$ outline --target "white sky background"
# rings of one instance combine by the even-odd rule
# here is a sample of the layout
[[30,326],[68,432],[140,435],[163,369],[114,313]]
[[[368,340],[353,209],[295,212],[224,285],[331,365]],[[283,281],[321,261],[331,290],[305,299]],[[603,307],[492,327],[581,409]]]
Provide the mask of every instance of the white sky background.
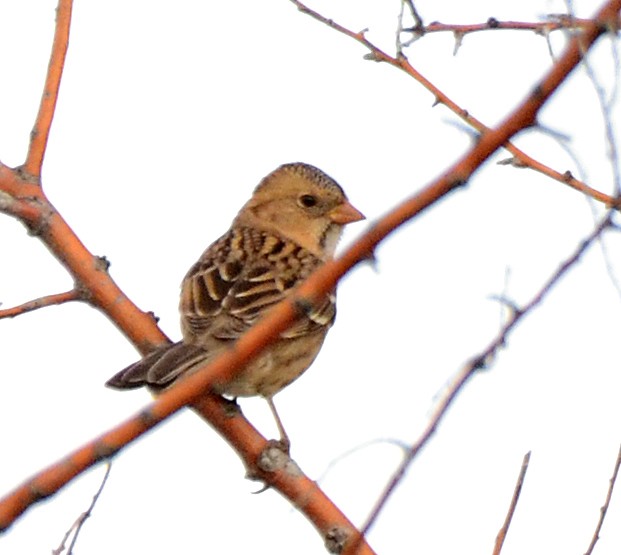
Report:
[[[76,2],[67,63],[44,169],[44,187],[50,199],[88,247],[111,261],[111,276],[141,308],[158,313],[163,331],[179,339],[177,307],[179,281],[204,248],[221,234],[262,177],[281,163],[301,160],[319,166],[340,182],[353,202],[372,221],[445,170],[470,146],[470,130],[413,80],[391,67],[363,60],[366,49],[298,12],[285,0],[206,3],[188,0]],[[489,296],[503,293],[524,304],[593,227],[592,207],[582,195],[531,171],[494,164],[510,155],[500,151],[463,189],[413,221],[378,248],[378,272],[360,265],[340,287],[339,317],[318,360],[304,377],[275,398],[292,441],[292,456],[355,523],[361,524],[401,456],[388,442],[361,447],[375,439],[416,440],[447,380],[497,333],[502,309]],[[584,553],[592,536],[621,438],[619,344],[621,301],[605,268],[601,247],[594,247],[545,302],[521,324],[491,369],[476,376],[458,398],[436,436],[417,459],[368,538],[378,553],[489,553],[505,516],[524,452],[533,450],[530,467],[503,553]],[[124,450],[115,460],[110,480],[80,538],[76,554],[323,553],[322,541],[309,523],[273,491],[252,495],[260,486],[245,479],[241,463],[220,437],[194,415],[185,411]],[[135,412],[150,400],[146,392],[120,393],[102,387],[108,377],[138,357],[133,347],[102,315],[84,305],[70,304],[0,321],[2,387],[0,391],[0,494]],[[468,35],[456,58],[450,33],[427,36],[406,51],[414,66],[464,108],[491,126],[504,117],[551,64],[544,38],[529,32],[498,31]],[[22,163],[39,100],[53,32],[55,0],[5,0],[0,6],[0,161],[11,166]],[[613,191],[601,114],[592,85],[579,70],[545,108],[540,122],[566,137],[587,173],[583,174],[553,136],[531,131],[516,141],[525,151],[560,171],[570,170],[601,191]],[[70,276],[18,222],[0,216],[0,300],[5,307],[71,288]],[[21,518],[0,540],[1,554],[49,553],[90,501],[104,472],[97,467]],[[490,18],[533,21],[566,8],[561,1],[420,1],[416,4],[426,22],[476,23]],[[392,53],[398,1],[313,1],[310,6],[357,31],[368,26],[370,38]],[[621,493],[615,493],[596,553],[603,555],[621,550]],[[270,438],[276,433],[264,401],[241,400],[245,415]],[[609,40],[601,40],[593,64],[608,92],[614,79]],[[620,277],[619,238],[610,232],[604,240],[613,266]],[[601,2],[575,1],[576,15],[587,18]],[[344,244],[363,231],[364,223],[349,228]],[[565,41],[557,32],[551,38],[557,54]],[[357,451],[328,469],[329,465],[357,446]]]

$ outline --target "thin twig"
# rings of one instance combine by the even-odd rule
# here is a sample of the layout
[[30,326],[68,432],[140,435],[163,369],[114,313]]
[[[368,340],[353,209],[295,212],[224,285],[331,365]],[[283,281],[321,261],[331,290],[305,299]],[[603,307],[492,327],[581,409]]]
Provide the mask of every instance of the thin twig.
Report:
[[415,28],[424,28],[423,20],[417,9],[414,4],[413,0],[403,0],[408,7],[410,11],[411,15],[414,20],[415,24]]
[[480,369],[489,367],[493,362],[499,350],[505,346],[509,335],[521,320],[539,305],[556,284],[576,263],[584,253],[603,232],[607,228],[611,226],[610,212],[580,245],[568,259],[562,263],[556,271],[528,303],[519,310],[515,311],[499,333],[486,348],[469,360],[456,375],[433,411],[429,423],[409,451],[390,479],[382,494],[372,509],[368,518],[361,531],[364,537],[377,519],[380,513],[395,490],[405,475],[407,470],[417,455],[435,433],[440,423],[460,391],[474,374]]
[[519,474],[509,508],[504,522],[496,538],[493,555],[500,555],[501,550],[513,517],[521,491],[530,460],[531,451],[529,451],[524,456]]
[[316,479],[319,484],[326,478],[333,468],[349,457],[359,452],[360,451],[368,449],[369,447],[381,444],[384,445],[391,445],[400,449],[403,453],[407,453],[409,449],[409,445],[405,442],[396,438],[377,438],[366,441],[347,450],[341,453],[330,461],[322,472]]
[[68,550],[67,555],[72,555],[75,544],[82,528],[87,520],[91,515],[94,508],[104,488],[109,476],[111,469],[112,463],[109,459],[106,463],[106,469],[102,481],[89,506],[76,520],[65,534],[58,548],[52,550],[52,555],[60,555],[65,550],[65,546],[69,537],[74,533]]
[[607,493],[604,504],[600,509],[600,516],[590,543],[585,555],[592,555],[593,550],[598,540],[611,499],[613,491],[621,464],[621,446],[620,446],[615,463],[613,473],[610,479]]
[[13,317],[45,307],[61,304],[82,299],[81,298],[81,294],[75,289],[61,293],[44,296],[30,301],[17,306],[5,309],[0,309],[0,319]]
[[[402,48],[407,46],[419,38],[424,34],[424,25],[423,20],[413,2],[413,0],[402,0],[398,20],[398,26],[396,36],[396,47],[398,56],[402,56]],[[403,28],[404,10],[405,5],[407,5],[411,16],[414,21],[414,26],[409,28]],[[404,43],[401,39],[401,34],[404,32],[408,32],[413,34],[413,38]]]

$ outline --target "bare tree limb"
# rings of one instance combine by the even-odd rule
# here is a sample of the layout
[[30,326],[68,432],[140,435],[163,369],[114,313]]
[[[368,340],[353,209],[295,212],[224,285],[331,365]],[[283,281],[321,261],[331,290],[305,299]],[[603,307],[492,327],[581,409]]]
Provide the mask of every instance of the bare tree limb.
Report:
[[600,509],[600,516],[590,543],[584,555],[592,555],[595,546],[598,540],[607,512],[612,496],[613,491],[621,464],[621,446],[620,446],[614,467],[613,473],[610,479],[606,497],[603,505]]
[[519,474],[509,508],[504,522],[496,538],[493,555],[500,555],[501,551],[517,505],[530,460],[531,451],[529,451],[524,456]]

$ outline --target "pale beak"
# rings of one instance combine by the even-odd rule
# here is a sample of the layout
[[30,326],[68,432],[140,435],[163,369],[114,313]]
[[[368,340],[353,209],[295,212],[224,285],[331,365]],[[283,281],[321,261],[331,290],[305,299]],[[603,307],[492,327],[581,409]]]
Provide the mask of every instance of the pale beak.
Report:
[[346,201],[339,205],[328,214],[329,218],[334,222],[338,224],[343,225],[366,219],[364,215],[353,206],[349,201]]

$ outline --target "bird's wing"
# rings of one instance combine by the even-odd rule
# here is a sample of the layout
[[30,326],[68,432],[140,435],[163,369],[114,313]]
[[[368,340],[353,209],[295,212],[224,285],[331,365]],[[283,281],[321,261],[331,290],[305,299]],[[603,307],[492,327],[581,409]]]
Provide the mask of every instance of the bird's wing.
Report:
[[[209,248],[187,274],[183,282],[180,307],[185,342],[209,345],[212,340],[234,340],[256,322],[269,308],[283,299],[322,262],[306,250],[295,244],[269,234],[246,228],[234,228]],[[292,338],[326,329],[333,323],[335,315],[335,295],[327,295],[321,304],[311,308],[290,329],[283,333],[283,337]]]

